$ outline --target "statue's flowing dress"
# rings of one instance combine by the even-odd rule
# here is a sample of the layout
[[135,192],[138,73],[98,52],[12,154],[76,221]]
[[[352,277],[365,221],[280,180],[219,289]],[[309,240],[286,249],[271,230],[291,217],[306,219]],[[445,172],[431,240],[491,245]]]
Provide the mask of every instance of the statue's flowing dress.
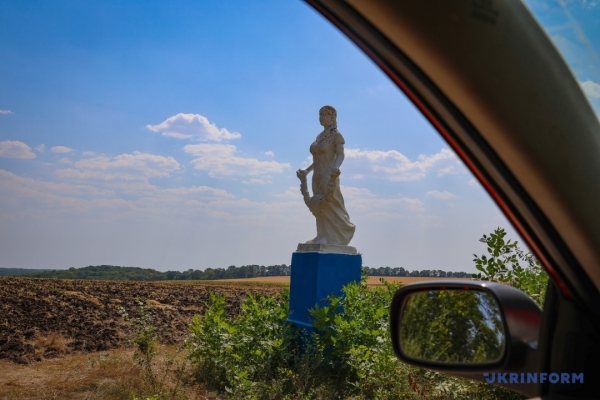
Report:
[[[354,234],[355,229],[355,225],[350,222],[349,216],[345,208],[344,200],[341,193],[339,179],[336,179],[336,185],[333,196],[330,201],[326,203],[320,214],[316,219],[317,229],[317,237],[310,242],[315,243],[330,244],[341,245],[348,245]],[[341,134],[337,129],[328,129],[318,136],[310,147],[310,151],[313,157],[313,167],[312,186],[313,196],[321,195],[326,196],[335,159],[338,151],[343,151],[344,139]]]

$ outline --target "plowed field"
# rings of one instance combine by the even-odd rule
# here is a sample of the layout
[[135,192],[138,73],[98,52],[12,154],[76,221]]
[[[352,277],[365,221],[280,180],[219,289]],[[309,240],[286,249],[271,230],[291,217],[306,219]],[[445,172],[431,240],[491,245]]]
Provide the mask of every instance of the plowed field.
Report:
[[[383,279],[389,283],[397,283],[408,284],[418,282],[441,280],[462,280],[470,278],[447,278],[413,277],[382,276],[372,276],[367,279],[366,285],[371,286],[384,286],[379,279]],[[216,280],[212,282],[223,282],[232,283],[237,282],[254,283],[277,284],[290,286],[290,276],[269,276],[267,277],[244,278],[236,279],[228,279]]]
[[209,297],[209,291],[226,295],[229,316],[237,314],[247,293],[278,296],[284,288],[273,286],[240,286],[230,283],[219,285],[187,284],[183,285],[140,282],[68,280],[21,278],[0,278],[0,358],[22,363],[26,363],[65,354],[76,352],[100,351],[123,346],[132,326],[119,315],[118,306],[123,307],[132,319],[140,315],[139,301],[143,302],[147,310],[152,310],[158,339],[165,344],[180,343],[186,338],[188,325],[195,314],[202,315]]

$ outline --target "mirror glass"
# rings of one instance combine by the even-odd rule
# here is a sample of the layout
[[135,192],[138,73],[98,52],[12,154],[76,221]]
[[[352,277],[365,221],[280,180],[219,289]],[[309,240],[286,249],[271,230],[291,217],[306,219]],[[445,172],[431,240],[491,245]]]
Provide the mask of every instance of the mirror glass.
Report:
[[499,361],[503,357],[505,346],[505,334],[502,316],[496,299],[488,292],[473,290],[427,290],[410,294],[405,301],[400,321],[400,347],[405,356],[415,359],[433,362],[466,364],[481,363],[491,363]]

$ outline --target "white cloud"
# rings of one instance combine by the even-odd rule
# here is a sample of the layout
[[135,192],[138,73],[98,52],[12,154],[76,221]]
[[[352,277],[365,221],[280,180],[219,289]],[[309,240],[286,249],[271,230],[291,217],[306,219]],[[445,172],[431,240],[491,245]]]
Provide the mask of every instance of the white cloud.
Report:
[[182,169],[181,165],[172,157],[168,157],[138,152],[123,154],[112,157],[101,155],[94,157],[82,158],[74,162],[64,158],[58,163],[67,164],[71,167],[55,170],[56,175],[60,178],[77,181],[88,184],[93,182],[94,185],[106,186],[112,190],[121,190],[128,195],[138,193],[145,190],[152,190],[156,188],[148,182],[150,178],[164,178]]
[[34,197],[38,197],[47,198],[50,194],[55,195],[67,196],[88,195],[103,197],[109,197],[115,194],[112,190],[101,190],[89,185],[75,185],[68,183],[57,183],[45,181],[28,177],[22,177],[8,171],[0,170],[0,186],[3,192],[13,192]]
[[41,144],[35,147],[36,152],[37,151],[41,153],[44,152],[46,147],[45,144]]
[[266,150],[265,155],[269,156],[273,156],[275,155],[274,152],[270,151],[267,151]]
[[208,172],[209,176],[214,177],[255,176],[266,175],[272,173],[280,173],[291,167],[289,163],[281,163],[274,161],[260,161],[254,158],[237,156],[237,147],[229,144],[197,144],[193,145],[186,145],[183,151],[199,158],[190,161],[195,170],[203,170]]
[[6,210],[11,207],[17,207],[23,215],[37,215],[44,218],[58,216],[57,212],[71,214],[92,211],[88,218],[96,218],[100,215],[115,217],[124,212],[132,216],[158,218],[165,221],[170,221],[174,218],[202,218],[207,215],[216,218],[232,218],[232,213],[254,215],[258,209],[266,208],[258,203],[253,203],[243,199],[238,200],[230,193],[224,190],[205,186],[162,188],[150,184],[138,176],[131,174],[127,176],[139,179],[131,181],[114,181],[108,172],[92,170],[81,171],[71,168],[57,171],[60,178],[86,181],[81,183],[65,182],[53,182],[19,176],[11,172],[0,170],[0,209]]
[[590,80],[581,83],[581,86],[584,92],[588,97],[591,100],[596,100],[600,99],[600,84],[597,83]]
[[[64,212],[70,214],[74,212],[85,212],[93,209],[111,212],[118,211],[127,211],[133,209],[133,202],[114,197],[114,192],[100,189],[87,185],[75,185],[68,183],[56,183],[19,176],[7,171],[0,170],[0,199],[4,208],[9,207],[16,201],[26,198],[26,201],[18,202],[22,215],[30,216],[35,215],[41,216],[45,219],[58,216],[57,212]],[[49,214],[43,211],[52,210]]]
[[[346,208],[350,216],[351,220],[357,219],[373,221],[387,220],[384,217],[395,218],[405,217],[402,213],[406,215],[419,214],[424,211],[424,203],[417,199],[400,196],[382,198],[365,188],[342,186],[341,191],[345,201]],[[298,186],[289,187],[285,192],[273,195],[278,198],[286,202],[296,210],[307,211]]]
[[57,176],[64,179],[89,180],[93,180],[110,181],[116,180],[123,181],[136,181],[143,180],[143,178],[137,175],[111,172],[106,172],[90,170],[79,170],[71,168],[62,169],[56,170]]
[[2,110],[4,109],[0,110],[0,115],[6,115],[13,114],[15,113],[10,110]]
[[0,144],[0,158],[30,159],[36,158],[36,154],[32,152],[30,147],[24,143],[19,141],[2,141]]
[[404,218],[406,217],[402,214],[387,212],[374,211],[376,212],[372,212],[365,214],[362,218],[363,220],[367,220],[371,222],[377,222],[390,223],[388,222],[393,221]]
[[55,146],[51,148],[50,147],[50,151],[54,153],[69,153],[73,151],[73,149],[63,146]]
[[194,186],[190,187],[183,187],[175,188],[159,189],[164,193],[177,196],[182,195],[192,195],[197,194],[208,195],[217,198],[226,198],[230,199],[235,197],[230,193],[221,189],[212,188],[207,186]]
[[383,212],[384,210],[395,211],[399,210],[422,211],[424,208],[424,204],[419,199],[404,197],[380,198],[366,188],[348,187],[342,185],[341,190],[349,211],[354,210],[374,212]]
[[196,139],[210,141],[218,141],[237,139],[241,137],[241,133],[231,132],[224,128],[219,129],[215,124],[210,122],[207,118],[199,114],[188,114],[180,113],[171,117],[157,125],[147,125],[146,128],[154,132],[161,133],[162,135],[181,139]]
[[81,154],[85,157],[94,156],[96,153],[97,152],[89,151],[85,151]]
[[264,179],[251,178],[250,180],[246,180],[242,181],[242,183],[247,184],[271,184],[272,182],[272,181]]
[[365,175],[363,174],[348,174],[350,175],[345,175],[350,179],[360,180],[365,178]]
[[598,5],[598,1],[594,0],[582,0],[581,3],[582,7],[590,9],[595,7]]
[[419,155],[415,161],[411,161],[408,157],[395,150],[384,151],[374,150],[346,149],[345,153],[348,158],[352,158],[366,163],[365,167],[370,169],[376,174],[372,176],[379,176],[392,181],[406,181],[422,179],[430,172],[436,172],[439,177],[448,174],[462,173],[466,170],[460,161],[450,149],[443,149],[438,153],[429,156],[423,155]]
[[476,187],[479,187],[480,185],[479,181],[475,178],[471,178],[467,183],[468,185]]
[[154,155],[137,151],[131,154],[123,154],[112,157],[102,155],[97,157],[81,159],[74,164],[75,170],[60,170],[56,172],[63,177],[95,178],[106,180],[118,179],[127,180],[131,180],[158,177],[166,177],[181,169],[181,165],[172,157],[166,157],[159,155]]
[[432,191],[428,191],[426,194],[427,197],[430,197],[441,200],[445,200],[456,197],[457,196],[447,191],[442,191],[434,190]]
[[363,188],[353,187],[349,187],[342,185],[341,186],[341,190],[344,197],[352,199],[359,198],[372,198],[376,197],[369,189]]
[[279,198],[281,198],[289,200],[300,200],[302,199],[302,195],[300,192],[299,185],[297,186],[293,186],[288,188],[285,192],[281,193],[274,194],[274,197]]

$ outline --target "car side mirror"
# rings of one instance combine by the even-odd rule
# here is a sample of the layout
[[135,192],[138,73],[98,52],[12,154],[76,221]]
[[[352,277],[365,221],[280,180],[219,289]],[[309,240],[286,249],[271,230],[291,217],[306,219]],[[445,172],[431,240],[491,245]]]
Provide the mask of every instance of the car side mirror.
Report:
[[497,301],[491,293],[479,290],[445,289],[429,289],[413,292],[406,296],[399,318],[399,348],[404,357],[417,361],[421,360],[432,363],[470,365],[468,364],[494,365],[504,358],[507,339],[505,333],[503,318]]
[[[405,363],[463,377],[484,381],[484,373],[503,372],[537,372],[536,351],[541,322],[542,311],[529,296],[510,286],[491,282],[463,280],[422,282],[404,286],[397,291],[392,301],[390,326],[393,345],[396,356]],[[529,395],[536,390],[533,385],[501,385]]]

